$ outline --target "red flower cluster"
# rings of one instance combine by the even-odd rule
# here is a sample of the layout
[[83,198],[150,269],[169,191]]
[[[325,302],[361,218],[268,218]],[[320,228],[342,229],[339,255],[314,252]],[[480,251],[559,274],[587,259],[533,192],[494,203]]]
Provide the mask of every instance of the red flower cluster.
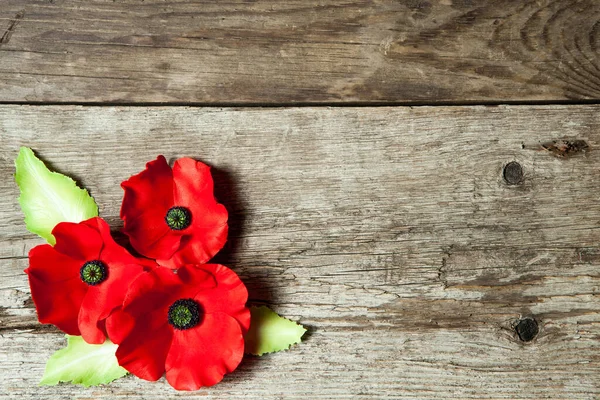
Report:
[[222,265],[205,263],[223,247],[227,234],[227,210],[214,199],[212,179],[209,166],[188,158],[178,159],[172,170],[162,155],[148,163],[145,170],[122,183],[125,193],[121,210],[124,228],[134,249],[147,258],[135,257],[113,240],[108,224],[98,217],[78,223],[60,222],[52,231],[57,244],[36,246],[29,253],[30,266],[26,270],[40,322],[53,324],[68,334],[81,335],[87,343],[102,344],[107,337],[119,345],[116,355],[120,365],[139,378],[155,381],[165,374],[168,382],[176,389],[193,390],[218,383],[225,373],[231,372],[240,364],[244,349],[243,337],[250,325],[250,314],[245,304],[248,296],[246,288],[235,273]]

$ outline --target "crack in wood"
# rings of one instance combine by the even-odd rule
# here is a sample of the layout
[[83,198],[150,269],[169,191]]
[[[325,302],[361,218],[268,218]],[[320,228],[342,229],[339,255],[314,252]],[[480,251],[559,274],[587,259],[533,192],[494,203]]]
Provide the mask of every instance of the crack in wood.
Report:
[[554,140],[546,142],[540,144],[543,149],[549,152],[553,155],[560,158],[564,158],[569,157],[578,153],[585,152],[589,149],[588,143],[584,140],[576,139],[572,140],[566,139],[559,140]]
[[11,19],[11,20],[8,27],[0,39],[0,45],[7,44],[8,44],[18,24],[22,19],[24,16],[24,11],[20,11],[22,12],[17,13],[13,19]]
[[448,287],[447,273],[446,268],[447,258],[445,255],[442,259],[441,265],[438,270],[438,278],[442,284],[444,289],[447,289]]

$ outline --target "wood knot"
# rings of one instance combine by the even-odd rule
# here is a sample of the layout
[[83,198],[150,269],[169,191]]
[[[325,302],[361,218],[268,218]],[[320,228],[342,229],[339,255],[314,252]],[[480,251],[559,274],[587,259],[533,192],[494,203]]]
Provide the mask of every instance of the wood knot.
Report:
[[530,317],[526,317],[519,320],[515,327],[515,330],[521,341],[525,342],[529,342],[533,340],[537,336],[539,332],[539,327],[538,322],[534,319]]
[[522,182],[523,178],[523,170],[521,165],[517,161],[512,161],[505,165],[503,172],[503,177],[506,183],[510,185],[516,185]]

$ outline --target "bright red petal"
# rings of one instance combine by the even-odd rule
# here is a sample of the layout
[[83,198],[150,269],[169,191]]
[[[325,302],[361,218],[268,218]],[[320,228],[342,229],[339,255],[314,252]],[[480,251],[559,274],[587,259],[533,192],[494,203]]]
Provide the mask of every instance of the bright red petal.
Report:
[[174,235],[168,227],[164,219],[167,212],[173,205],[173,172],[162,155],[155,160],[147,163],[145,170],[121,184],[125,192],[120,214],[124,222],[124,231],[129,237],[132,245],[137,251],[145,256],[153,258],[169,258],[178,247],[179,243],[178,235]]
[[131,332],[135,326],[135,318],[130,314],[122,310],[122,308],[116,308],[109,316],[106,320],[105,326],[109,339],[116,344],[120,344]]
[[[216,264],[205,264],[194,266],[189,265],[178,270],[178,275],[187,287],[193,288],[186,292],[185,297],[192,297],[201,304],[205,314],[220,313],[224,313],[234,318],[239,323],[243,333],[245,334],[249,328],[250,322],[250,313],[246,306],[248,295],[247,289],[236,273],[230,269],[222,265]],[[206,285],[202,286],[195,282],[195,276],[199,276],[197,270],[209,272],[214,278],[215,285],[210,286]]]
[[87,261],[96,260],[102,248],[102,240],[96,228],[98,220],[102,221],[100,218],[96,217],[80,223],[62,222],[58,224],[53,228],[52,233],[56,239],[55,249],[59,252],[79,260],[83,263]]
[[[173,167],[174,191],[174,203],[188,208],[192,215],[192,225],[185,231],[186,241],[181,243],[180,251],[173,256],[175,260],[169,262],[167,257],[157,257],[162,260],[166,260],[163,264],[171,267],[175,264],[190,263],[204,263],[214,256],[225,244],[227,236],[227,225],[228,213],[224,206],[215,200],[213,190],[213,180],[208,166],[202,163],[189,158],[181,158],[176,161]],[[188,238],[188,234],[193,235]]]
[[79,329],[84,340],[89,343],[96,344],[100,344],[104,342],[106,337],[103,329],[99,327],[100,322],[108,317],[111,312],[116,308],[122,305],[126,293],[129,286],[143,270],[141,265],[135,264],[119,265],[118,262],[111,262],[110,260],[102,259],[108,267],[108,277],[106,281],[96,286],[90,286],[81,306],[81,310],[79,314]]
[[39,321],[46,324],[53,324],[66,333],[79,336],[80,332],[77,323],[79,309],[88,287],[79,278],[80,262],[58,252],[51,245],[40,245],[32,249],[29,254],[30,266],[25,271],[28,275],[32,298],[36,307]]
[[208,290],[217,286],[218,283],[214,275],[210,269],[205,269],[198,265],[188,264],[180,267],[177,271],[177,275],[182,285],[179,289],[179,297],[188,298],[193,298],[199,290]]
[[225,373],[234,371],[242,360],[244,347],[244,341],[240,327],[236,320],[224,314],[218,313],[205,315],[203,320],[198,327],[186,330],[174,330],[172,342],[166,361],[166,378],[170,385],[179,390],[196,390],[203,386],[211,386],[221,381]]
[[[163,314],[168,315],[168,309],[173,302],[179,299],[193,297],[196,291],[202,288],[210,288],[216,285],[213,275],[206,271],[192,267],[194,271],[186,272],[186,266],[176,273],[170,269],[158,266],[151,270],[138,276],[130,286],[123,302],[123,310],[117,310],[108,318],[106,326],[109,336],[114,343],[122,342],[132,329],[134,321],[149,312],[160,309]],[[186,295],[184,284],[194,288],[191,293]],[[182,283],[182,274],[188,278]]]
[[144,264],[147,262],[133,256],[124,248],[116,243],[111,233],[110,227],[102,218],[94,218],[94,228],[98,233],[103,243],[101,252],[97,259],[101,260],[106,263],[113,263],[117,261],[119,265],[126,264]]
[[201,264],[210,260],[214,255],[220,251],[226,242],[228,233],[227,214],[225,210],[225,214],[224,224],[206,230],[194,229],[190,235],[186,235],[181,241],[180,250],[174,253],[170,259],[158,259],[157,263],[164,266],[175,269],[184,264]]
[[177,298],[181,281],[178,276],[173,270],[162,267],[158,267],[150,271],[142,274],[130,285],[123,303],[124,311],[128,312],[136,318],[152,310],[163,308],[167,309]]
[[184,205],[188,207],[196,202],[206,203],[210,201],[214,201],[213,190],[214,185],[209,166],[201,162],[188,158],[181,158],[175,161],[173,168],[173,178],[175,182],[174,193],[174,201],[176,205]]
[[94,344],[103,344],[106,338],[105,332],[99,327],[99,315],[103,310],[103,303],[104,299],[96,294],[94,287],[90,287],[90,288],[84,297],[78,315],[78,326],[82,337],[87,343]]
[[125,298],[122,310],[118,310],[108,318],[106,327],[108,334],[115,342],[120,344],[116,354],[120,364],[131,373],[143,379],[150,380],[158,380],[164,372],[165,361],[170,346],[173,328],[168,324],[168,308],[177,297],[181,281],[175,272],[165,267],[157,267],[152,270],[141,274],[130,286]]
[[132,260],[134,257],[130,255],[130,253],[122,247],[116,244],[111,234],[110,227],[106,221],[99,217],[97,217],[92,219],[88,220],[92,228],[96,231],[100,238],[102,242],[102,253],[106,256],[107,249],[118,250],[118,251],[115,255],[111,255],[111,258],[129,256]]
[[110,228],[106,222],[100,218],[89,219],[90,225],[101,239],[103,244],[102,250],[97,258],[107,266],[107,279],[98,285],[89,287],[82,303],[78,318],[78,323],[81,334],[86,342],[94,344],[102,344],[106,338],[104,326],[104,320],[108,317],[112,310],[122,305],[126,293],[129,286],[144,269],[137,259],[115,242],[110,233]]
[[166,223],[164,219],[167,211],[158,211],[155,209],[149,209],[134,219],[129,219],[125,226],[124,231],[129,237],[132,246],[141,254],[147,257],[156,259],[169,258],[179,249],[181,240],[181,233],[171,230]]
[[125,192],[120,214],[122,219],[133,218],[139,217],[145,210],[157,208],[165,211],[160,218],[162,218],[168,209],[173,206],[173,173],[164,156],[159,155],[156,160],[147,163],[145,170],[123,182],[121,185]]
[[121,343],[117,349],[116,354],[119,364],[131,373],[140,378],[151,381],[156,381],[165,373],[165,362],[171,343],[173,332],[172,328],[167,321],[166,313],[161,319],[158,315],[150,315],[136,320],[136,324],[134,328],[130,333]]
[[59,252],[49,244],[39,245],[31,249],[29,253],[29,267],[25,270],[29,275],[33,275],[38,279],[45,282],[54,282],[56,283],[76,277],[79,277],[80,270],[83,265],[81,261]]
[[103,220],[97,217],[97,227],[103,242],[103,246],[100,259],[108,263],[110,260],[119,260],[119,264],[132,264],[141,265],[146,270],[150,270],[158,266],[155,261],[150,259],[135,257],[124,248],[116,243],[113,238],[110,230],[110,226]]
[[39,321],[44,324],[52,324],[56,326],[65,333],[72,335],[80,335],[80,331],[77,323],[80,306],[86,293],[86,288],[81,286],[82,282],[77,278],[75,278],[57,283],[49,283],[41,281],[30,275],[29,280],[32,294],[32,298],[36,307]]

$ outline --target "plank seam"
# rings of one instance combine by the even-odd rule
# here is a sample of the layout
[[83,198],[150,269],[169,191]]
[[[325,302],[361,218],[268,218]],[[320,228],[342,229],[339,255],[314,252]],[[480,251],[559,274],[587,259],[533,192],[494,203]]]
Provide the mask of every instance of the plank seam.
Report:
[[299,108],[318,107],[330,108],[359,107],[446,107],[499,106],[536,106],[569,105],[575,106],[582,105],[600,105],[600,99],[584,99],[580,100],[516,101],[469,101],[457,102],[453,101],[421,102],[416,101],[384,102],[290,102],[267,103],[255,102],[132,102],[68,102],[0,101],[0,106],[16,105],[35,106],[74,106],[97,107],[186,107],[209,108]]

